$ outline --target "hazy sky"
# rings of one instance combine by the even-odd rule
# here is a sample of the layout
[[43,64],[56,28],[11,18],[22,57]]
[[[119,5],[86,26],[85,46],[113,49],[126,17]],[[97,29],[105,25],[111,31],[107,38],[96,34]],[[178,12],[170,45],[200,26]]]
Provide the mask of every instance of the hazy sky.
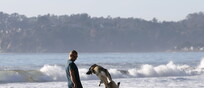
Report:
[[0,0],[0,11],[2,11],[10,14],[15,12],[28,16],[33,16],[42,15],[50,13],[50,14],[63,15],[68,14],[66,15],[81,13],[88,13],[90,16],[95,17],[99,17],[103,16],[106,17],[109,15],[112,17],[126,17],[142,18],[148,20],[150,20],[155,17],[161,21],[165,20],[168,21],[177,21],[183,19],[188,15],[186,14],[203,11],[204,13],[204,0]]

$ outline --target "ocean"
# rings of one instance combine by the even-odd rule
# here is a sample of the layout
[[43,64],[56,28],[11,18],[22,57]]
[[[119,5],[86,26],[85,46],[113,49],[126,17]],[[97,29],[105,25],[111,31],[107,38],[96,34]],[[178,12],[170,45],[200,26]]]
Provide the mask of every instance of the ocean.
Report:
[[[121,82],[120,88],[204,88],[204,52],[160,52],[138,53],[79,53],[76,63],[79,69],[81,81],[84,88],[104,88],[104,85],[98,86],[100,80],[94,75],[85,75],[89,67],[94,64],[97,64],[107,69],[110,73],[112,77],[115,82]],[[65,73],[65,69],[64,67],[67,61],[68,57],[68,53],[50,53],[28,54],[2,53],[0,56],[0,88],[67,88],[67,81]]]

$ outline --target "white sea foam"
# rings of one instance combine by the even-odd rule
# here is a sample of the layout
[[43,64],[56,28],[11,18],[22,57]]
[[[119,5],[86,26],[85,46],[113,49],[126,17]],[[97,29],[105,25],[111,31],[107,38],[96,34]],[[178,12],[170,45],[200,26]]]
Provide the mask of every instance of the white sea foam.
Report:
[[188,68],[191,66],[185,65],[175,65],[171,60],[168,64],[164,65],[155,66],[155,67],[151,65],[147,64],[141,66],[141,68],[137,69],[129,69],[128,71],[130,74],[131,75],[134,77],[157,77],[172,76],[182,76],[193,75],[190,73],[189,72]]
[[200,64],[196,67],[197,68],[193,71],[199,73],[200,74],[204,74],[204,57],[200,62]]
[[124,77],[124,73],[123,75],[119,70],[115,69],[110,69],[108,70],[112,77],[115,78],[123,78]]
[[199,66],[198,64],[198,69],[204,69],[204,57],[200,62]]
[[45,65],[40,69],[40,73],[41,72],[45,75],[43,76],[47,76],[45,77],[49,79],[47,80],[54,81],[61,81],[65,80],[65,71],[62,67],[55,65],[53,66],[49,65]]
[[[170,61],[169,63],[162,65],[155,66],[148,64],[141,65],[141,67],[139,68],[130,68],[126,70],[120,70],[120,68],[116,69],[111,68],[107,68],[111,75],[113,79],[118,78],[129,78],[136,77],[134,78],[141,77],[160,77],[179,76],[188,76],[199,75],[203,74],[204,70],[204,59],[202,59],[200,63],[197,67],[192,67],[188,65],[177,65],[172,62],[174,61]],[[60,81],[64,81],[68,80],[66,78],[65,68],[61,66],[55,65],[45,65],[38,70],[30,70],[26,71],[20,70],[4,70],[0,71],[0,82],[6,83],[13,82],[45,82]],[[99,79],[94,75],[86,75],[86,73],[88,70],[88,68],[79,68],[80,78],[83,80],[92,80]]]

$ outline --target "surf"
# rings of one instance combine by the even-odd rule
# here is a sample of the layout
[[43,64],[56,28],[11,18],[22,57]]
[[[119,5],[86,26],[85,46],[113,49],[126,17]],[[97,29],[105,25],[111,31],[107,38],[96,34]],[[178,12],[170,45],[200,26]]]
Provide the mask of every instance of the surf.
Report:
[[[144,64],[139,67],[134,68],[130,68],[126,70],[122,70],[113,68],[107,68],[109,71],[113,79],[116,78],[137,78],[156,77],[161,77],[180,76],[189,76],[202,75],[204,72],[204,57],[197,66],[193,67],[189,65],[184,64],[184,65],[175,64],[173,63],[175,62],[171,61],[166,64],[162,64],[157,66],[155,66],[148,64]],[[0,82],[2,83],[21,82],[52,82],[67,81],[65,72],[65,68],[63,66],[55,65],[45,65],[40,68],[41,69],[31,70],[1,70],[0,73]],[[80,76],[82,80],[97,80],[97,77],[95,76],[90,76],[85,74],[88,70],[88,68],[79,68],[79,70]]]

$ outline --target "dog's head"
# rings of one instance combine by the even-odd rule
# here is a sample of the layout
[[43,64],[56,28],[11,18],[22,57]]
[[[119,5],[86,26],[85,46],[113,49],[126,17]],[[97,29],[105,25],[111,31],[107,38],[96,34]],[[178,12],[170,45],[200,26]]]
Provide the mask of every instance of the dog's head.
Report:
[[91,66],[86,74],[88,75],[95,74],[94,68],[99,65],[95,64]]

